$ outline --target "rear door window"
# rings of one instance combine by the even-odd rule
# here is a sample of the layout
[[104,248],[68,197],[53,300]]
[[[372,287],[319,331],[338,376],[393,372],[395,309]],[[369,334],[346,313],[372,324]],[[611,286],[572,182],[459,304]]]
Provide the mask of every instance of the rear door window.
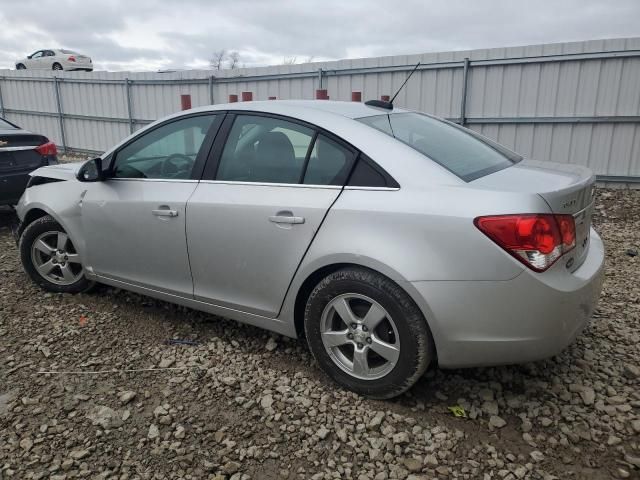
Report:
[[238,115],[228,136],[220,161],[216,178],[217,180],[246,182],[296,184],[300,183],[305,166],[305,162],[315,134],[314,130],[301,125],[278,118],[253,115]]
[[325,136],[321,134],[316,139],[313,149],[309,157],[303,183],[317,185],[343,185],[351,169],[354,156],[353,152],[341,145]]
[[410,112],[380,115],[360,118],[359,121],[399,140],[420,152],[467,182],[508,167],[519,161],[521,157],[505,148],[471,131],[445,121],[421,114]]

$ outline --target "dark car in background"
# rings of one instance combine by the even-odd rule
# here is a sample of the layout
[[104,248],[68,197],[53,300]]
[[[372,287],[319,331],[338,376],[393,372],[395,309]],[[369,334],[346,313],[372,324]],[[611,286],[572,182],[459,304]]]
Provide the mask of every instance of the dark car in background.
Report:
[[45,136],[27,131],[0,117],[0,205],[15,205],[24,191],[29,180],[29,173],[37,168],[58,163],[56,145]]

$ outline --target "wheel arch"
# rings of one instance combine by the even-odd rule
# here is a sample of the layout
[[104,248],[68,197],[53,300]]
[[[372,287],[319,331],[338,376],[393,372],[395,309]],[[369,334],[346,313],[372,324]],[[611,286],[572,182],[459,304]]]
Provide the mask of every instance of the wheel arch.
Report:
[[[34,207],[27,211],[19,227],[18,234],[21,235],[25,228],[30,224],[42,217],[49,215],[55,218],[50,212],[48,212],[42,208],[38,207]],[[55,220],[58,221],[58,219]]]
[[327,262],[321,265],[315,265],[311,268],[305,268],[303,273],[299,272],[296,284],[294,298],[283,309],[281,317],[288,317],[293,319],[295,333],[298,338],[305,338],[304,313],[306,303],[314,287],[325,277],[338,270],[351,267],[368,269],[375,273],[383,276],[397,285],[412,299],[422,313],[426,324],[433,338],[434,362],[438,362],[437,347],[440,333],[436,322],[433,313],[422,296],[418,292],[413,285],[389,267],[366,257],[360,257],[356,259],[346,259],[342,261]]
[[69,216],[59,215],[53,211],[54,210],[41,202],[33,202],[29,204],[29,208],[21,216],[21,222],[17,233],[20,236],[26,227],[34,221],[47,215],[52,217],[65,231],[73,241],[75,248],[84,254],[85,252],[85,245],[83,237],[78,229],[78,225]]

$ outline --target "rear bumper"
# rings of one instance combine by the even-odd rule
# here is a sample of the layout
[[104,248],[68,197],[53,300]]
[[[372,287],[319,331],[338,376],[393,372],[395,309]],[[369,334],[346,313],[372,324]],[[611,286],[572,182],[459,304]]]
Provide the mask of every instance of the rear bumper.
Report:
[[29,180],[29,172],[17,172],[15,173],[8,173],[0,174],[0,205],[15,205],[18,201],[24,191]]
[[572,273],[567,270],[561,260],[550,270],[541,274],[526,270],[515,278],[507,281],[473,281],[417,282],[413,283],[431,312],[430,325],[434,336],[440,367],[451,368],[519,363],[547,358],[557,354],[569,345],[584,329],[596,306],[602,288],[604,260],[604,246],[596,232],[592,228],[589,252],[582,265]]
[[87,69],[93,70],[93,65],[92,63],[88,63],[68,62],[62,62],[63,69],[66,70],[89,70]]

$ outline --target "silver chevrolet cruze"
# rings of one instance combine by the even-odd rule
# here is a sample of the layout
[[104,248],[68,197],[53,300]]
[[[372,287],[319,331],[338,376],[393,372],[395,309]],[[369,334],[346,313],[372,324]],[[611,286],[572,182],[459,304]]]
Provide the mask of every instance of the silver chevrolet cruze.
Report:
[[86,163],[52,166],[36,169],[18,206],[20,254],[27,274],[40,286],[52,292],[83,292],[97,281],[255,325],[289,336],[305,338],[320,366],[339,384],[369,397],[390,398],[408,389],[432,363],[448,368],[524,362],[556,355],[580,333],[593,311],[601,288],[604,253],[602,242],[591,226],[595,177],[586,167],[529,161],[478,134],[434,117],[389,106],[327,101],[273,101],[209,106],[166,117],[135,133],[101,157]]

